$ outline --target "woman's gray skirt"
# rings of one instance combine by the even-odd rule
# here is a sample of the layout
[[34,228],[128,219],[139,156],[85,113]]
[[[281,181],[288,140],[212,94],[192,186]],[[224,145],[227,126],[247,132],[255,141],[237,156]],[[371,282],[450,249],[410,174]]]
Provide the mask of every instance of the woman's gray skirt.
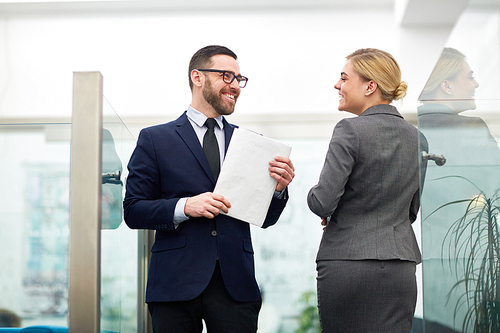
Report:
[[416,304],[417,293],[416,278],[415,274],[416,266],[415,262],[396,260],[334,260],[330,261],[317,261],[317,268],[318,273],[317,282],[318,304],[322,333],[364,333],[368,332],[373,333],[409,333],[412,328],[412,322]]

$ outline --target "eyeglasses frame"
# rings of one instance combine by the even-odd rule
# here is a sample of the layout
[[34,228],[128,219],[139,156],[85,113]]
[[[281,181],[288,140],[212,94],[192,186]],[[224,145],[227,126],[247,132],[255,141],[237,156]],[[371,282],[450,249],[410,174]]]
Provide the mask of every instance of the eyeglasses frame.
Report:
[[[205,72],[209,72],[222,73],[222,77],[224,82],[228,84],[230,84],[236,79],[240,88],[244,88],[248,82],[248,78],[244,76],[240,75],[236,75],[233,71],[226,70],[212,69],[197,69],[198,71]],[[225,79],[225,75],[226,73],[230,73],[233,75],[233,79],[229,82],[228,83]],[[244,83],[243,87],[240,84],[242,80]]]

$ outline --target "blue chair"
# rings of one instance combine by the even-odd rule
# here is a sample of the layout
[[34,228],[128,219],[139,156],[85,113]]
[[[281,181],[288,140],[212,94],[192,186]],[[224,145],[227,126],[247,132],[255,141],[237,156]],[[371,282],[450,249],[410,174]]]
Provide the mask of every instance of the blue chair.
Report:
[[25,327],[18,332],[23,333],[67,333],[68,331],[68,327],[60,326],[49,326],[46,325],[42,326],[33,326]]

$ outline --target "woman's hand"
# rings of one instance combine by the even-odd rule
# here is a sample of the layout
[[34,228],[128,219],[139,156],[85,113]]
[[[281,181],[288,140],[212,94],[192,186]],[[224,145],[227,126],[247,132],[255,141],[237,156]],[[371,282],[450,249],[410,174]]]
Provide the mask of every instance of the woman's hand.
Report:
[[324,231],[328,223],[327,217],[326,219],[325,217],[321,219],[321,225],[324,226],[323,229]]

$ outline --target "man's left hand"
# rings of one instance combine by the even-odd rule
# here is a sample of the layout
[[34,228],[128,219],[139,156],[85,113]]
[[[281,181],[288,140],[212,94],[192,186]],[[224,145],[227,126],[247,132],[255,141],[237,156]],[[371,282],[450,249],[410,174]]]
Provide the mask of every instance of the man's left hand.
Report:
[[274,160],[269,162],[270,166],[269,168],[270,176],[276,179],[277,181],[276,191],[280,192],[288,186],[293,179],[295,175],[295,169],[290,159],[280,156],[276,156]]

